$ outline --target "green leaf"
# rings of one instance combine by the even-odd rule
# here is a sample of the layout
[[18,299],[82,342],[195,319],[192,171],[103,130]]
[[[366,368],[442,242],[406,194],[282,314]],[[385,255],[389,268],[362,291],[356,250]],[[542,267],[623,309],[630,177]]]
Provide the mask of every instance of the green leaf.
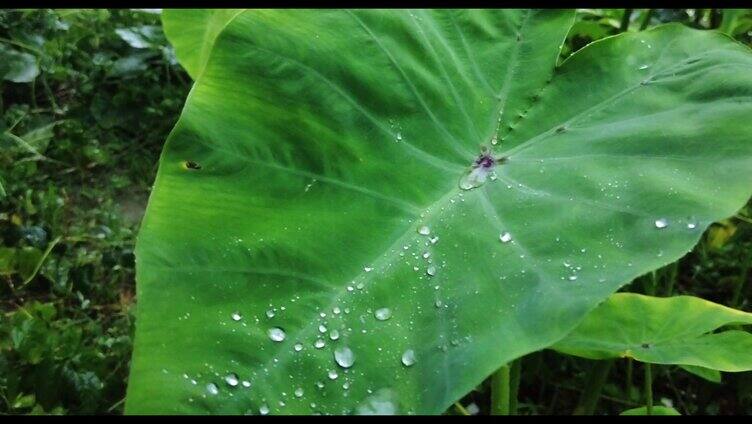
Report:
[[652,297],[631,293],[616,293],[596,308],[577,328],[551,347],[560,352],[592,359],[601,359],[621,357],[631,357],[639,361],[660,364],[692,365],[711,369],[731,372],[752,370],[752,334],[742,331],[732,330],[716,333],[710,333],[721,327],[736,324],[752,324],[752,314],[730,308],[690,296],[679,296],[667,298]]
[[161,45],[160,41],[164,40],[160,27],[152,25],[141,25],[133,27],[115,29],[116,34],[124,41],[133,48],[140,49],[150,48],[156,45]]
[[243,10],[236,9],[203,10],[199,9],[185,10],[175,10],[167,9],[162,12],[163,30],[176,51],[177,59],[195,81],[201,73],[208,59],[216,38],[229,22]]
[[689,365],[681,365],[680,367],[686,371],[690,373],[700,377],[708,381],[715,383],[721,383],[721,375],[720,371],[701,367]]
[[24,135],[20,136],[23,140],[37,152],[40,154],[44,153],[48,146],[50,141],[54,136],[54,129],[57,124],[59,124],[59,120],[48,124],[42,125],[27,132]]
[[[752,173],[752,120],[751,52],[722,35],[673,26],[603,39],[576,53],[555,69],[560,46],[572,22],[572,12],[499,10],[339,11],[244,11],[225,25],[167,143],[137,245],[138,310],[135,347],[125,410],[130,413],[306,413],[397,412],[440,413],[503,364],[562,339],[593,308],[629,280],[681,257],[693,246],[710,223],[733,214],[749,198]],[[472,167],[483,144],[499,158],[494,176]],[[196,20],[175,10],[164,14],[165,25],[197,33]],[[354,353],[355,363],[346,370],[335,362],[334,352],[348,347]],[[232,372],[251,386],[231,385],[224,380]],[[173,40],[180,60],[196,60]]]
[[30,54],[12,49],[0,43],[0,75],[5,80],[20,83],[27,83],[33,81],[40,73],[36,57]]
[[[652,410],[650,415],[667,416],[674,416],[681,415],[677,410],[671,407],[659,406],[653,406]],[[637,415],[641,416],[644,415],[648,415],[646,406],[644,406],[623,411],[620,415],[628,416]]]
[[735,35],[749,29],[752,23],[752,9],[722,9],[722,20],[718,30],[731,36]]

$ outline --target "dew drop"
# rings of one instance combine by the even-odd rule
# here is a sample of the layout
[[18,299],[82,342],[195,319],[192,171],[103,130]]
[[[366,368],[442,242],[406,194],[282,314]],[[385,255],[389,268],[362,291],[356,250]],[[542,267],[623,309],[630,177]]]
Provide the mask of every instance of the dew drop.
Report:
[[334,370],[330,370],[328,373],[328,378],[331,380],[336,380],[338,377],[338,373]]
[[294,395],[297,397],[302,397],[304,393],[304,390],[300,387],[299,387],[294,391]]
[[435,266],[431,265],[426,270],[426,274],[430,276],[435,276],[437,271]]
[[325,345],[325,341],[322,339],[317,339],[314,344],[314,347],[318,349],[320,349],[324,347]]
[[242,315],[238,312],[235,312],[231,314],[231,317],[233,321],[239,321],[242,319]]
[[364,271],[366,272],[370,272],[374,269],[371,267],[366,266],[365,268],[364,266]]
[[396,135],[396,139],[397,141],[401,141],[402,140],[402,136],[401,132],[398,132]]
[[303,348],[303,347],[302,343],[296,343],[294,346],[294,350],[297,352],[301,351]]
[[216,384],[212,383],[208,383],[210,384],[207,384],[206,388],[209,394],[213,395],[217,395],[219,392],[219,390]]
[[422,235],[428,235],[430,234],[430,230],[429,227],[424,225],[425,226],[421,226],[418,230],[418,233]]
[[384,321],[389,319],[390,317],[391,319],[392,314],[391,310],[388,308],[384,307],[384,308],[377,309],[374,313],[375,318],[380,321]]
[[269,407],[265,404],[259,407],[259,413],[262,415],[267,415],[270,411]]
[[512,240],[512,236],[511,235],[509,232],[504,232],[500,234],[499,238],[502,243],[507,243],[511,241]]
[[667,227],[668,226],[668,222],[667,219],[663,218],[659,218],[661,219],[657,219],[654,224],[657,229],[662,229]]
[[695,229],[697,226],[697,224],[692,222],[688,223],[687,224],[687,228],[690,229]]
[[266,311],[266,316],[269,318],[273,318],[275,316],[275,312],[271,309],[270,309]]
[[424,252],[422,255],[422,256],[424,259],[428,259],[431,255],[430,252]]
[[239,384],[239,380],[238,377],[235,373],[231,373],[224,377],[226,383],[230,386],[233,387],[237,386]]
[[280,342],[284,340],[286,336],[286,334],[283,329],[276,327],[274,327],[270,329],[269,328],[268,333],[270,339],[276,342]]
[[568,278],[569,281],[573,281],[577,280],[578,277],[575,275],[570,275]]
[[346,347],[338,347],[334,352],[334,357],[337,364],[344,368],[350,368],[353,364],[355,360],[355,356],[353,352],[350,348]]
[[409,367],[413,365],[416,361],[415,354],[414,350],[410,349],[407,349],[403,354],[401,358],[401,361],[403,365]]
[[338,330],[334,329],[330,331],[330,335],[329,336],[331,340],[338,340],[340,336]]

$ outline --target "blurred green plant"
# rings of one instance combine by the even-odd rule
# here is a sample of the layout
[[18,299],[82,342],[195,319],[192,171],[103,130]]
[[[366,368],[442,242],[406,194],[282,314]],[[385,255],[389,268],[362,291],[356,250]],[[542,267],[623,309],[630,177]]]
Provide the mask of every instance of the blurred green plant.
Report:
[[191,81],[179,66],[163,35],[158,15],[146,11],[112,10],[2,10],[0,20],[0,190],[0,413],[119,413],[122,409],[131,349],[134,279],[133,245],[138,223],[147,199],[161,145],[177,117]]

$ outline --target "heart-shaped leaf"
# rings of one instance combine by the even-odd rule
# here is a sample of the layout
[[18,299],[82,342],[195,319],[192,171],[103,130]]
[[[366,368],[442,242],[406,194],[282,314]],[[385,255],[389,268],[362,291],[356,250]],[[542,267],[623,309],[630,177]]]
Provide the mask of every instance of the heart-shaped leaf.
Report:
[[[584,48],[555,69],[560,46],[572,22],[572,12],[495,10],[343,11],[264,10],[240,12],[219,31],[180,118],[165,147],[137,247],[138,313],[135,348],[126,406],[127,412],[228,413],[439,413],[507,361],[550,345],[570,332],[588,312],[633,277],[675,260],[689,250],[709,223],[734,213],[749,198],[752,173],[752,119],[752,54],[723,35],[673,26],[608,38]],[[167,25],[195,33],[194,20],[178,12],[163,14]],[[176,45],[179,59],[190,61],[199,57]]]
[[752,334],[744,331],[730,330],[712,334],[715,329],[734,324],[752,324],[752,314],[730,308],[691,296],[679,296],[667,298],[652,297],[631,293],[616,293],[586,316],[577,328],[551,347],[560,352],[592,359],[602,359],[622,357],[631,357],[640,361],[659,364],[689,365],[723,371],[752,371]]

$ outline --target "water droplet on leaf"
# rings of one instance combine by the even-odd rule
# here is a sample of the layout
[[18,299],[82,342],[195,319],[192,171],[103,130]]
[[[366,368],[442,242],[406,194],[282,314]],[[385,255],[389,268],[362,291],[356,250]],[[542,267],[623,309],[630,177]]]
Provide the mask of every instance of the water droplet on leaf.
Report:
[[271,340],[275,341],[276,342],[280,342],[284,340],[286,336],[286,333],[281,328],[275,327],[268,330],[268,334]]
[[663,229],[667,227],[668,226],[668,222],[667,219],[663,218],[659,218],[661,219],[657,219],[654,224],[657,229]]
[[408,367],[412,366],[416,361],[415,352],[411,349],[407,349],[403,354],[401,358],[401,360],[402,364]]
[[348,368],[352,366],[354,362],[355,358],[353,351],[349,348],[345,346],[346,347],[338,347],[334,352],[334,357],[337,364],[344,368]]
[[239,384],[239,380],[238,377],[235,373],[231,373],[224,377],[226,382],[229,386],[233,387],[237,386]]
[[389,319],[390,317],[391,319],[392,314],[390,309],[385,307],[386,308],[381,308],[376,310],[374,313],[375,318],[380,321],[384,321]]

